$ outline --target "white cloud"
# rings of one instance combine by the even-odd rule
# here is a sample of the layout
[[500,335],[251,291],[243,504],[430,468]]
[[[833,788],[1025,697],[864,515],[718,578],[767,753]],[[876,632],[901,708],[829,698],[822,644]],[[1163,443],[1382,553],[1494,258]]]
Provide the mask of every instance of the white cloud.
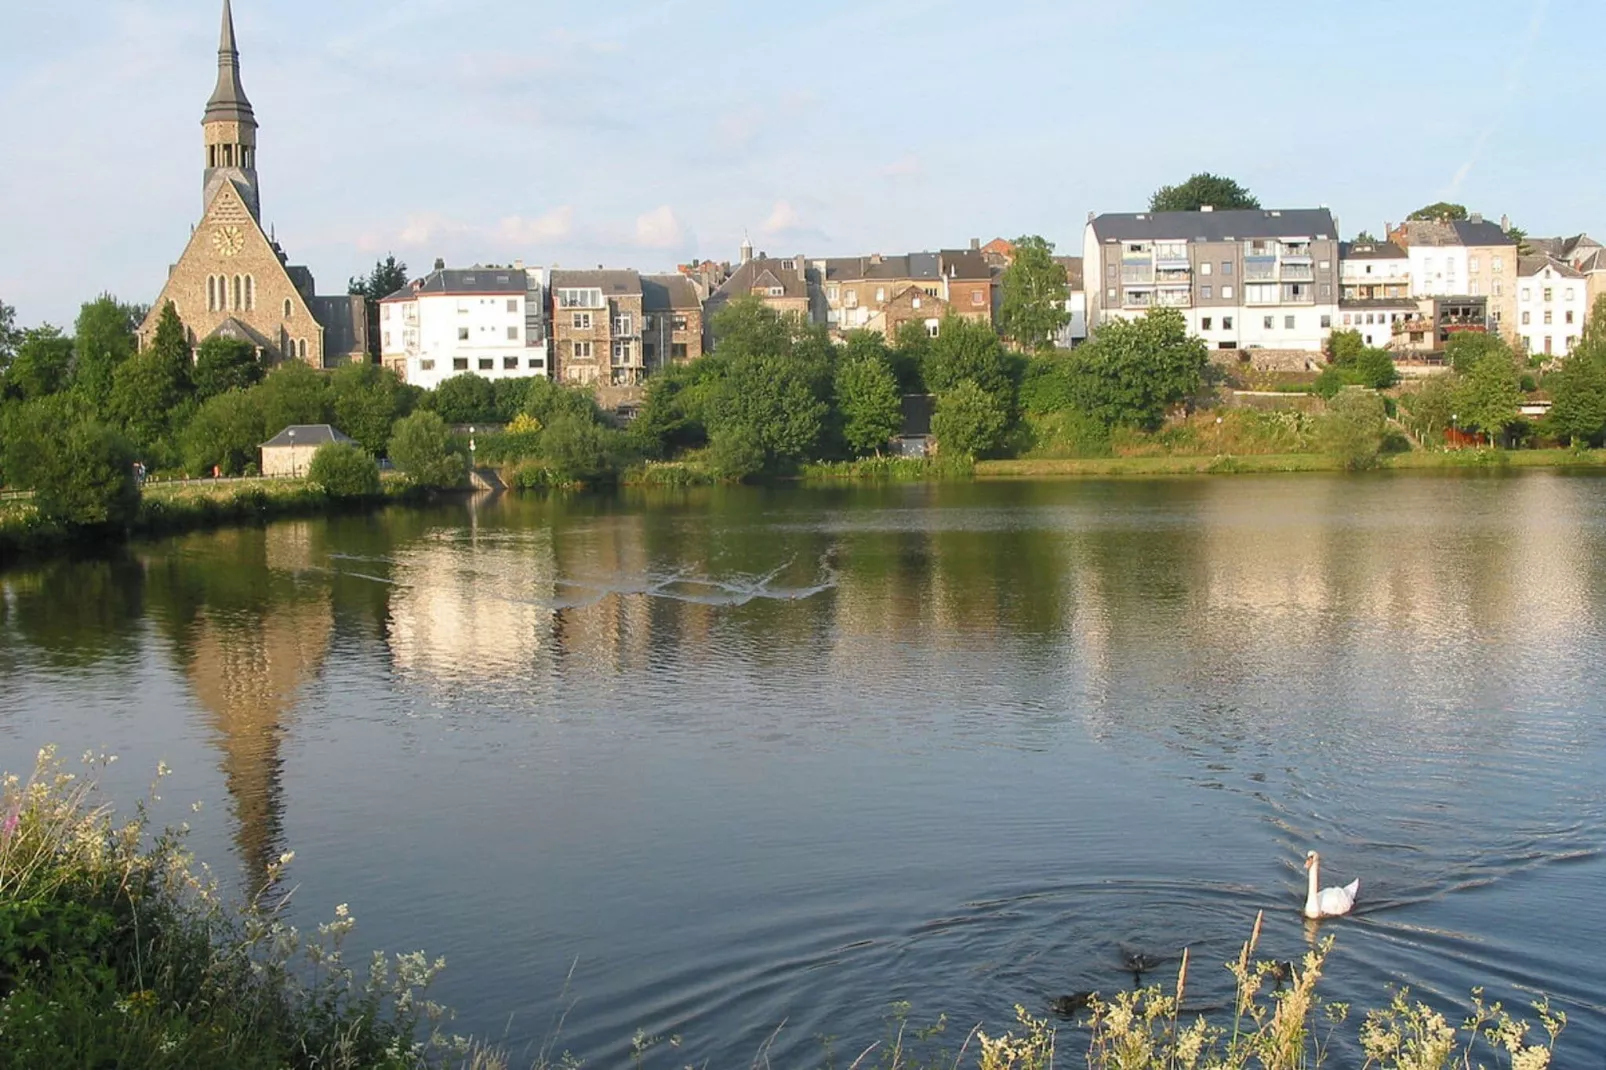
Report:
[[645,248],[666,249],[675,247],[683,243],[685,235],[682,227],[669,205],[664,205],[641,216],[636,220],[635,238],[636,244]]
[[497,236],[508,241],[526,243],[555,242],[573,234],[573,207],[565,205],[541,216],[531,219],[513,215],[502,219],[496,229]]
[[801,217],[795,208],[787,201],[777,201],[769,216],[760,227],[761,232],[767,235],[773,235],[800,229],[802,225]]

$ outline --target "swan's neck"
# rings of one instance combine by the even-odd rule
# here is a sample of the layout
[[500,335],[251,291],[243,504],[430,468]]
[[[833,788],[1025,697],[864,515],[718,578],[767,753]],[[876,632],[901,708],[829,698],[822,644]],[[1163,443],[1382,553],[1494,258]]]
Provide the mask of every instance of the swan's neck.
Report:
[[1313,860],[1308,870],[1308,882],[1307,911],[1316,909],[1318,904],[1319,874],[1319,860]]

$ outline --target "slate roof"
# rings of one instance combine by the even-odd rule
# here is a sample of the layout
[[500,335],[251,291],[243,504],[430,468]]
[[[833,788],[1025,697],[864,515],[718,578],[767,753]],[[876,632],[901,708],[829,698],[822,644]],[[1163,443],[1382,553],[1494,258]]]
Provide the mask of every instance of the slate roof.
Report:
[[331,443],[354,443],[353,439],[328,424],[317,425],[292,425],[287,427],[267,442],[261,444],[261,448],[316,445],[323,445]]
[[1337,228],[1330,211],[1323,209],[1262,209],[1183,212],[1108,213],[1093,218],[1092,225],[1095,236],[1101,241],[1177,241],[1216,242],[1263,238],[1336,238]]
[[788,298],[808,298],[807,282],[798,269],[801,258],[783,258],[794,263],[790,271],[782,267],[782,259],[759,256],[737,267],[732,274],[716,291],[715,296],[723,300],[736,296],[749,294],[757,287],[780,286]]
[[940,255],[942,275],[952,279],[973,280],[983,280],[991,278],[991,267],[980,250],[942,250]]
[[697,309],[702,306],[695,286],[691,280],[682,275],[648,275],[641,277],[644,311],[668,311],[680,309]]
[[207,103],[203,122],[227,121],[255,125],[253,110],[246,96],[240,76],[238,51],[236,45],[231,9],[229,0],[224,0],[219,49],[219,71],[216,86]]
[[1084,257],[1077,256],[1075,257],[1055,257],[1054,259],[1065,271],[1068,289],[1072,291],[1081,291],[1084,287]]
[[596,270],[554,270],[551,274],[550,289],[595,288],[602,290],[604,297],[638,294],[643,293],[642,278],[634,269],[600,269]]
[[1363,243],[1345,242],[1340,244],[1340,258],[1347,260],[1383,260],[1387,259],[1400,260],[1408,259],[1408,253],[1399,246],[1390,242],[1369,242]]
[[215,338],[227,338],[245,342],[255,346],[264,346],[266,341],[247,325],[231,315],[223,321],[201,341],[208,341]]
[[[941,278],[946,253],[921,253],[874,257],[868,256],[826,259],[826,279],[830,281],[868,281],[910,279],[926,279],[935,280]],[[959,277],[986,277],[984,264],[980,276],[964,275]]]
[[1536,276],[1547,267],[1552,269],[1562,278],[1579,279],[1584,278],[1584,274],[1563,261],[1547,256],[1519,256],[1518,269],[1519,276],[1528,277]]
[[525,269],[476,267],[468,269],[438,269],[382,299],[385,302],[408,300],[420,294],[505,294],[523,296],[527,291],[528,281]]
[[1406,246],[1446,247],[1465,246],[1515,246],[1516,242],[1507,236],[1497,223],[1481,220],[1476,222],[1469,221],[1408,221],[1400,225],[1399,231],[1404,235]]
[[359,295],[340,295],[336,296],[315,296],[307,300],[309,309],[324,331],[325,366],[334,366],[345,363],[351,355],[364,352],[367,327],[365,300]]

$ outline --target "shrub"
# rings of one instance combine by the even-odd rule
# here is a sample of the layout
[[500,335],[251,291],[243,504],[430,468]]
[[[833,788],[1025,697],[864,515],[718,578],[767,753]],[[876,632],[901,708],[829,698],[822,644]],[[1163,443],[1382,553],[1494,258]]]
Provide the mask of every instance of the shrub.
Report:
[[308,479],[332,498],[357,498],[376,496],[380,491],[379,467],[372,455],[356,445],[332,442],[320,447],[314,456],[308,470]]
[[1002,441],[1009,419],[1003,402],[971,380],[965,380],[939,398],[932,422],[933,431],[944,455],[973,457],[996,448]]
[[397,422],[393,431],[390,448],[391,459],[408,477],[414,485],[429,488],[453,488],[462,485],[466,474],[466,461],[462,454],[454,449],[449,431],[442,417],[435,412],[417,411]]
[[541,435],[541,455],[560,483],[595,483],[609,481],[617,477],[621,450],[620,433],[603,427],[589,418],[570,412],[563,412],[554,416]]
[[1386,422],[1382,399],[1376,393],[1360,389],[1347,389],[1330,402],[1328,412],[1317,420],[1317,438],[1324,451],[1338,458],[1348,470],[1357,471],[1376,467],[1383,445]]
[[37,450],[12,456],[10,475],[19,486],[32,488],[38,515],[47,522],[76,526],[126,528],[136,516],[141,498],[133,468],[135,457],[131,444],[118,432],[100,423],[84,420],[63,430],[51,428]]

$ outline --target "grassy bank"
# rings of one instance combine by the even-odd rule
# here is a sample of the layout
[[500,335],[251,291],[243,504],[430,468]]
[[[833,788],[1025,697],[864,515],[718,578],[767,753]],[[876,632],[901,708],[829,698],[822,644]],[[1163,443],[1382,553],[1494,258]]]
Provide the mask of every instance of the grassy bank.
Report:
[[[114,759],[85,757],[86,771],[74,774],[47,749],[26,781],[8,774],[0,791],[0,1069],[87,1066],[153,1070],[333,1070],[508,1069],[507,1056],[446,1032],[451,1013],[427,999],[429,984],[446,964],[418,952],[390,957],[377,952],[362,970],[345,962],[341,949],[356,923],[344,904],[316,932],[300,933],[283,916],[285,854],[243,905],[228,906],[183,848],[182,832],[153,833],[142,803],[130,817],[116,816],[94,788],[94,773]],[[1544,1070],[1566,1019],[1542,1001],[1536,1005],[1536,1030],[1474,993],[1471,1015],[1460,1029],[1403,991],[1354,1026],[1344,1005],[1325,1003],[1317,989],[1335,942],[1329,937],[1296,964],[1257,960],[1259,919],[1230,970],[1238,991],[1232,1007],[1211,1020],[1186,1010],[1190,961],[1185,951],[1175,984],[1102,998],[1086,993],[1066,998],[1059,1012],[1083,1019],[1074,1030],[1017,1006],[1014,1027],[997,1037],[977,1027],[960,1039],[942,1028],[909,1029],[907,1007],[895,1012],[887,1038],[859,1049],[850,1066],[886,1070],[1040,1070],[1084,1064],[1091,1070],[1176,1070],[1182,1068],[1296,1070],[1323,1065],[1334,1037],[1354,1037],[1371,1065],[1384,1070],[1443,1070],[1474,1065],[1485,1052],[1519,1070]],[[632,1066],[680,1067],[675,1046],[638,1032],[632,1045]],[[570,1070],[581,1065],[550,1036],[539,1054],[519,1062],[543,1070]],[[766,1044],[750,1065],[771,1066]],[[825,1047],[819,1065],[842,1066]],[[167,770],[158,768],[154,799]]]
[[[1322,453],[1292,453],[1288,454],[1206,455],[1166,454],[1065,459],[1053,458],[1026,458],[977,462],[974,475],[981,479],[1010,479],[1263,473],[1282,472],[1333,472],[1347,469],[1342,458]],[[1540,468],[1606,468],[1606,450],[1536,449],[1532,450],[1494,450],[1416,451],[1384,455],[1378,460],[1377,470]]]

